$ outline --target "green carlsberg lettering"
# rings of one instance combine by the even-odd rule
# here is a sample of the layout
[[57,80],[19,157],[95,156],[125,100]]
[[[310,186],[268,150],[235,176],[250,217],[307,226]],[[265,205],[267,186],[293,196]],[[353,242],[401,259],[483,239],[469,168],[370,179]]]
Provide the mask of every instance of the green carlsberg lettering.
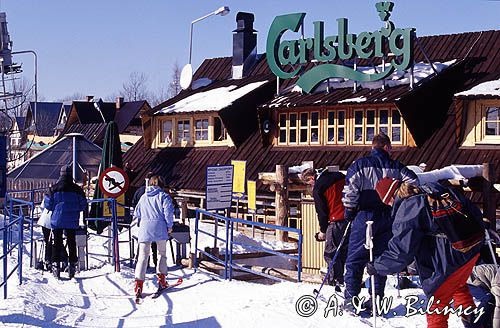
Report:
[[[304,23],[305,13],[299,13],[277,16],[271,25],[268,35],[266,48],[268,65],[273,73],[280,78],[289,79],[298,75],[301,69],[301,65],[305,65],[312,59],[323,64],[316,66],[300,76],[297,83],[305,92],[309,93],[320,83],[329,78],[340,77],[362,82],[379,80],[385,78],[395,70],[407,70],[413,63],[413,46],[415,34],[415,28],[395,28],[393,23],[389,20],[394,4],[390,2],[380,2],[375,5],[381,20],[385,26],[373,32],[362,32],[357,35],[348,33],[348,21],[345,17],[337,19],[338,35],[325,36],[325,24],[321,21],[314,22],[314,38],[307,38],[301,37],[294,40],[280,40],[286,31],[298,32]],[[368,74],[355,70],[351,67],[339,64],[343,61],[356,59],[387,58],[391,54],[391,59],[380,71],[373,74]],[[282,69],[287,66],[293,66],[293,71]],[[383,53],[386,48],[388,53]]]

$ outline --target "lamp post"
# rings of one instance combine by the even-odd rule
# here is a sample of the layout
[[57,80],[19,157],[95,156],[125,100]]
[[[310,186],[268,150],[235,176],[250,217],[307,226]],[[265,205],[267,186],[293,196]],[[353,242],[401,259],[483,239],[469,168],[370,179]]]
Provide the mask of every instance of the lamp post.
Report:
[[190,29],[190,36],[189,57],[189,64],[191,64],[192,60],[192,49],[193,29],[193,25],[198,22],[209,17],[213,15],[218,15],[223,16],[227,15],[230,11],[229,7],[225,6],[223,6],[214,11],[191,22]]

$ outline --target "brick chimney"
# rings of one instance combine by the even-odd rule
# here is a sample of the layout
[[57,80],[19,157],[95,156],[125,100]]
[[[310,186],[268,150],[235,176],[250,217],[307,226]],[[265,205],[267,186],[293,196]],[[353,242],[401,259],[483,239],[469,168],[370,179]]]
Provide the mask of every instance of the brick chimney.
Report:
[[92,96],[88,95],[87,97],[86,95],[86,100],[87,102],[91,102],[93,100],[94,96]]
[[252,13],[240,12],[236,15],[237,29],[233,31],[233,49],[232,72],[232,79],[240,79],[247,76],[256,61],[257,51],[257,36],[256,32],[253,28],[254,16]]
[[120,109],[123,105],[124,101],[124,97],[117,97],[116,100],[115,104],[117,112],[119,109],[120,111]]

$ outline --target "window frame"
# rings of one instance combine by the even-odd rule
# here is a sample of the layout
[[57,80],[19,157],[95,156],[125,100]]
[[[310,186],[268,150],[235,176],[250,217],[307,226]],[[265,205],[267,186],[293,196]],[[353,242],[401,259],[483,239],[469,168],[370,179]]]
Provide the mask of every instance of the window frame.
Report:
[[[499,144],[500,142],[500,103],[496,105],[491,103],[486,103],[488,104],[482,104],[481,117],[481,142],[484,143],[488,143]],[[496,122],[498,126],[497,127],[499,134],[497,135],[487,135],[486,132],[486,126],[487,122]],[[498,120],[487,120],[487,113],[490,108],[496,108],[498,113]]]
[[[175,131],[174,126],[176,126],[175,121],[177,121],[173,118],[170,118],[166,119],[162,119],[160,122],[160,144],[169,145],[173,145],[176,137],[175,135]],[[165,139],[165,135],[164,124],[169,121],[171,122],[171,140],[170,142],[166,142]]]
[[[209,130],[210,130],[210,118],[208,117],[196,117],[198,118],[194,118],[193,130],[194,142],[197,143],[210,143],[211,141]],[[206,132],[206,139],[198,139],[197,137],[197,133],[199,132]],[[197,128],[197,122],[199,121],[206,121],[207,125],[206,128],[203,128],[203,122],[202,122],[202,126],[201,128]]]
[[[182,145],[184,142],[190,145],[193,141],[192,134],[192,122],[191,118],[178,118],[174,121],[176,121],[176,141],[178,145]],[[184,122],[183,125],[182,134],[184,138],[184,136],[187,130],[189,138],[188,140],[180,139],[179,126],[180,122]],[[188,124],[188,129],[185,128],[186,124],[185,122],[189,123]]]

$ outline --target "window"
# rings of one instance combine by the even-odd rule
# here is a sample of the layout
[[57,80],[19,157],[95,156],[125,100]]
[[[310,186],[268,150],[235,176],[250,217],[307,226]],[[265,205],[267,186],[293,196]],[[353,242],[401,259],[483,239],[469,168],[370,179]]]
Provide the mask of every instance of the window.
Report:
[[389,111],[385,109],[379,111],[379,133],[383,133],[389,136]]
[[365,143],[369,143],[372,141],[375,134],[375,110],[367,110],[366,113],[366,124],[365,129],[366,127],[365,138]]
[[287,115],[283,113],[284,114],[279,114],[279,136],[278,143],[281,144],[286,144],[287,142]]
[[310,142],[316,144],[320,143],[319,142],[319,112],[313,112],[311,113],[310,138]]
[[341,143],[345,143],[345,110],[339,110],[337,111],[327,111],[327,143],[330,144]]
[[363,111],[354,111],[354,143],[362,143],[363,141],[363,119],[364,115]]
[[208,141],[208,127],[209,123],[208,122],[208,118],[204,119],[195,120],[195,140],[199,140],[200,141],[204,140]]
[[297,114],[295,113],[290,113],[289,118],[289,126],[290,124],[289,131],[289,143],[292,144],[297,143]]
[[338,117],[337,124],[338,130],[337,137],[338,143],[345,143],[345,111],[341,110],[343,111],[338,111]]
[[163,121],[162,126],[162,128],[161,133],[162,131],[161,137],[161,141],[164,143],[171,144],[173,139],[172,122],[171,120],[166,120],[168,121]]
[[190,143],[190,120],[178,120],[177,123],[177,138],[179,144],[183,141]]
[[401,136],[402,129],[402,125],[401,116],[398,110],[392,110],[391,135],[390,135],[392,144],[393,143],[402,143],[402,134]]
[[486,109],[485,122],[485,137],[492,136],[500,136],[500,108],[498,107],[489,107]]
[[308,121],[309,113],[305,112],[301,113],[300,114],[300,143],[308,143],[308,134],[309,130]]
[[327,143],[335,143],[335,134],[336,136],[335,129],[335,111],[328,111],[327,114]]
[[214,117],[214,141],[222,141],[227,140],[227,132],[223,124],[221,119],[218,117]]

